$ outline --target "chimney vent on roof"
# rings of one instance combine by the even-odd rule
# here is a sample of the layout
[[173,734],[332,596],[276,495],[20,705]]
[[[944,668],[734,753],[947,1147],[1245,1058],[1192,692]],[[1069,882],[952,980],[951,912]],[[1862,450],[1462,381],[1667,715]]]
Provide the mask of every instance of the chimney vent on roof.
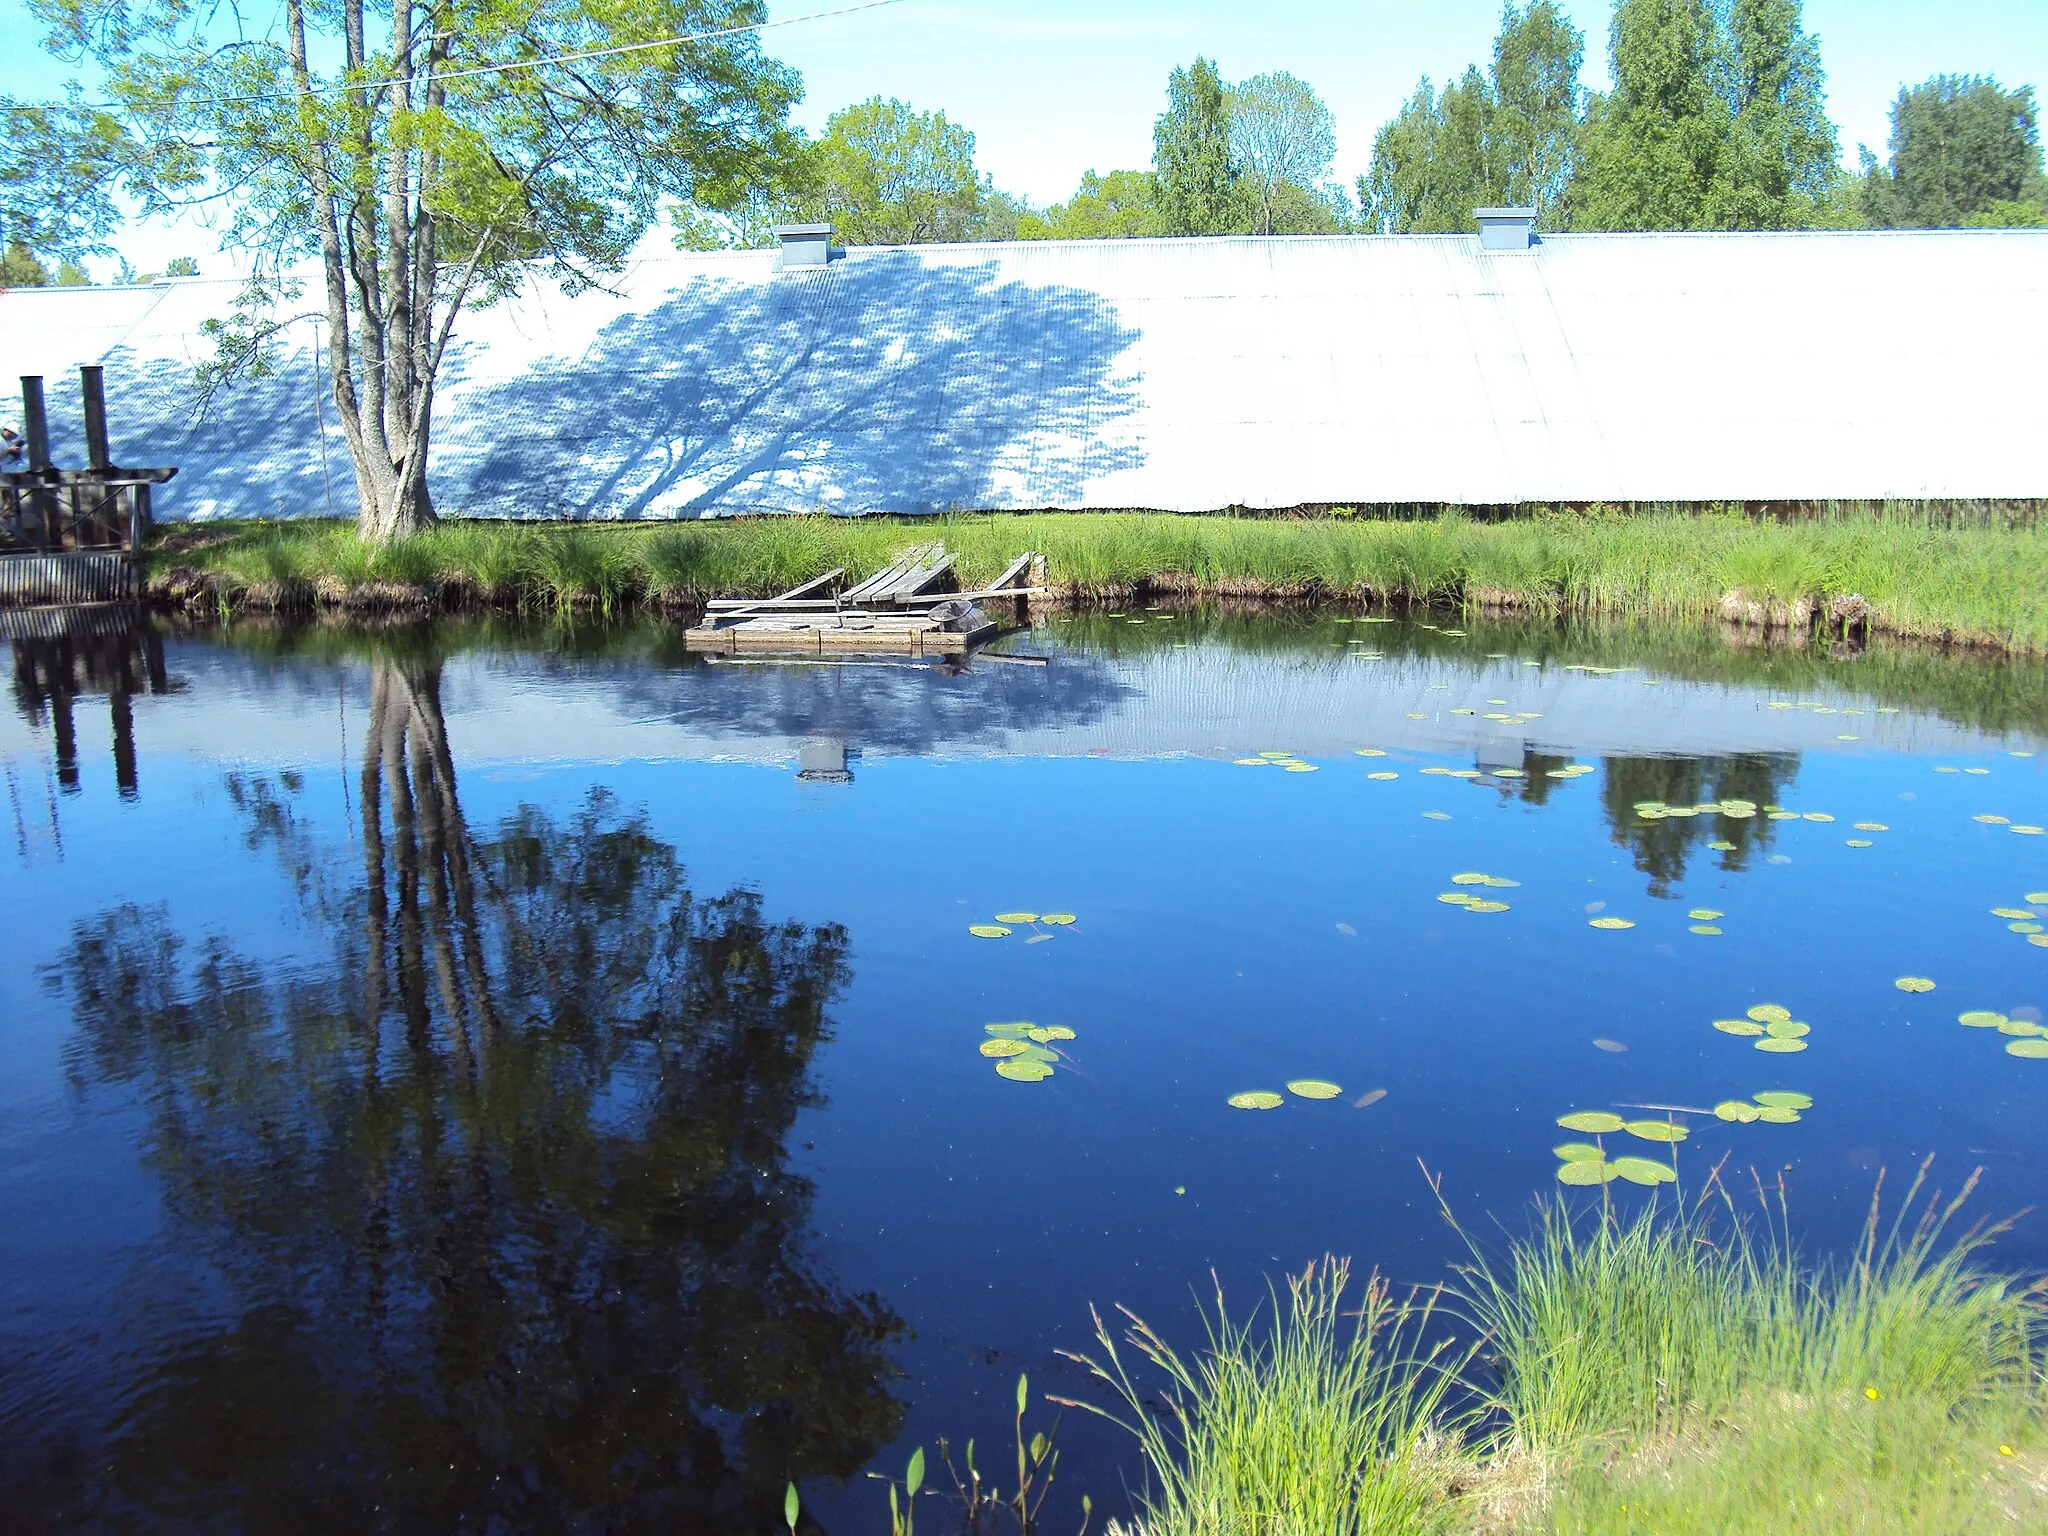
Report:
[[826,266],[829,260],[832,226],[828,223],[794,224],[777,226],[774,231],[779,240],[778,269]]
[[1481,249],[1489,251],[1513,251],[1526,250],[1536,243],[1535,228],[1537,210],[1532,207],[1485,207],[1474,210],[1474,216],[1478,223]]

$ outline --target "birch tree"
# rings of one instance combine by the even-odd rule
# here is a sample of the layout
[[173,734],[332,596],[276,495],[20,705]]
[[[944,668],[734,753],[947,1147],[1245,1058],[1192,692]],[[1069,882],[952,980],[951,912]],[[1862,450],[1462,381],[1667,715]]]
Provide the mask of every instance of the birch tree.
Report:
[[[29,0],[57,57],[97,64],[110,110],[79,119],[98,129],[97,164],[147,214],[212,202],[226,212],[226,243],[249,251],[257,274],[245,303],[216,326],[224,369],[259,368],[303,297],[326,323],[326,365],[356,474],[359,532],[373,541],[405,536],[436,520],[427,472],[437,382],[464,310],[541,279],[576,292],[615,272],[666,202],[728,205],[793,146],[785,116],[801,92],[795,72],[765,57],[750,27],[766,18],[763,0],[336,0],[286,0],[270,20],[185,0]],[[311,257],[319,276],[302,295],[288,272]]]

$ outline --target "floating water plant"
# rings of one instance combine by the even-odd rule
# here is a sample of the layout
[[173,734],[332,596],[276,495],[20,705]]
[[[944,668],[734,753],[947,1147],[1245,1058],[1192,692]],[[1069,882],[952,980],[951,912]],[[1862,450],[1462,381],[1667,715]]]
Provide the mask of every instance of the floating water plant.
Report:
[[1226,1101],[1230,1107],[1246,1110],[1270,1110],[1279,1108],[1285,1102],[1281,1094],[1266,1090],[1254,1090],[1234,1094]]
[[1008,925],[1030,925],[1038,922],[1039,916],[1034,912],[1015,912],[997,913],[995,919],[996,923]]
[[1591,919],[1588,925],[1597,929],[1608,930],[1620,930],[1631,929],[1636,925],[1632,920],[1616,917],[1603,916]]
[[1556,1123],[1563,1128],[1587,1134],[1598,1134],[1611,1133],[1623,1130],[1626,1124],[1622,1116],[1606,1111],[1577,1111],[1558,1117]]
[[1759,1051],[1776,1054],[1791,1054],[1801,1052],[1807,1049],[1806,1041],[1799,1039],[1791,1039],[1775,1037],[1768,1037],[1754,1041],[1754,1048]]
[[2005,1014],[1990,1010],[1969,1010],[1958,1015],[1958,1022],[1967,1027],[1997,1029],[2010,1021]]
[[974,924],[969,927],[970,934],[976,937],[986,939],[998,939],[1011,936],[1014,931],[1010,927],[998,924]]
[[1326,1080],[1312,1079],[1290,1080],[1286,1085],[1288,1092],[1298,1097],[1311,1100],[1328,1100],[1340,1097],[1343,1090],[1338,1084]]
[[1772,1004],[1759,1004],[1748,1009],[1747,1014],[1750,1019],[1765,1024],[1790,1020],[1792,1016],[1789,1010],[1780,1005]]
[[1596,1187],[1612,1181],[1618,1174],[1618,1165],[1602,1159],[1562,1161],[1557,1170],[1556,1177],[1561,1184],[1574,1187]]
[[1760,1036],[1765,1033],[1765,1026],[1750,1019],[1719,1019],[1712,1022],[1716,1030],[1732,1035],[1744,1037]]
[[1686,1128],[1667,1121],[1639,1120],[1626,1122],[1623,1128],[1629,1134],[1643,1140],[1664,1143],[1677,1143],[1686,1140],[1689,1134]]
[[1613,1160],[1610,1166],[1614,1176],[1642,1186],[1649,1187],[1676,1182],[1677,1174],[1670,1166],[1646,1158],[1635,1156],[1625,1156]]
[[979,1054],[987,1058],[1000,1059],[1021,1056],[1029,1049],[1023,1040],[998,1038],[984,1041],[979,1048]]
[[1702,908],[1695,908],[1688,911],[1688,917],[1695,922],[1711,923],[1724,916],[1723,912],[1714,909]]
[[1001,1061],[996,1066],[997,1073],[1006,1079],[1022,1082],[1039,1082],[1053,1075],[1051,1067],[1043,1062],[1020,1058]]
[[1922,993],[1934,990],[1936,983],[1930,978],[1911,976],[1902,976],[1895,980],[1894,985],[1899,990],[1910,993]]
[[2048,1039],[2036,1038],[2010,1040],[2005,1048],[2006,1053],[2013,1056],[2032,1059],[2048,1058]]

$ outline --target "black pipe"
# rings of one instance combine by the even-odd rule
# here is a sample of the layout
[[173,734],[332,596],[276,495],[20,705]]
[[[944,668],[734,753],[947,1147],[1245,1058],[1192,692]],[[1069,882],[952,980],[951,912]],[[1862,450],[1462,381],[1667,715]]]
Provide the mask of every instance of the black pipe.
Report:
[[93,470],[104,471],[112,467],[109,445],[102,366],[82,366],[80,370],[89,466]]

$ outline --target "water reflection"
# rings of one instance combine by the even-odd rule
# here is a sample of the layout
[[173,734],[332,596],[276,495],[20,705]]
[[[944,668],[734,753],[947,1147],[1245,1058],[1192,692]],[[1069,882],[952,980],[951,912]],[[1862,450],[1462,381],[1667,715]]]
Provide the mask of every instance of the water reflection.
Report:
[[[1771,845],[1775,832],[1763,809],[1776,804],[1798,775],[1799,759],[1795,754],[1739,754],[1721,757],[1606,757],[1602,788],[1603,807],[1614,843],[1630,852],[1636,868],[1649,877],[1648,893],[1659,898],[1671,895],[1685,877],[1688,861],[1703,844],[1719,853],[1721,869],[1735,872],[1748,868],[1753,857]],[[1727,800],[1748,800],[1756,812],[1746,817],[1699,815],[1642,819],[1634,807],[1649,801],[1684,809]]]
[[243,775],[229,784],[252,846],[274,854],[332,953],[311,966],[263,960],[223,937],[189,937],[164,906],[124,906],[79,924],[49,983],[66,994],[79,1032],[71,1070],[86,1092],[139,1099],[175,1252],[204,1272],[191,1287],[151,1286],[135,1331],[153,1344],[125,1362],[119,1407],[99,1429],[34,1449],[39,1465],[9,1497],[32,1525],[225,1519],[244,1529],[765,1530],[788,1478],[852,1476],[901,1423],[888,1350],[903,1324],[877,1295],[848,1295],[805,1254],[812,1185],[788,1167],[791,1123],[816,1097],[810,1070],[850,971],[843,927],[767,922],[754,892],[696,895],[674,850],[602,790],[559,812],[528,805],[481,834],[465,822],[441,702],[440,657],[417,643],[372,661],[370,727],[360,773],[361,869],[331,859],[305,823],[290,775]]
[[117,787],[122,799],[137,799],[139,787],[131,700],[137,694],[169,692],[161,638],[127,606],[0,612],[12,649],[12,686],[17,708],[32,730],[50,729],[57,783],[64,794],[79,793],[80,775],[75,705],[80,696],[99,694],[106,696]]

